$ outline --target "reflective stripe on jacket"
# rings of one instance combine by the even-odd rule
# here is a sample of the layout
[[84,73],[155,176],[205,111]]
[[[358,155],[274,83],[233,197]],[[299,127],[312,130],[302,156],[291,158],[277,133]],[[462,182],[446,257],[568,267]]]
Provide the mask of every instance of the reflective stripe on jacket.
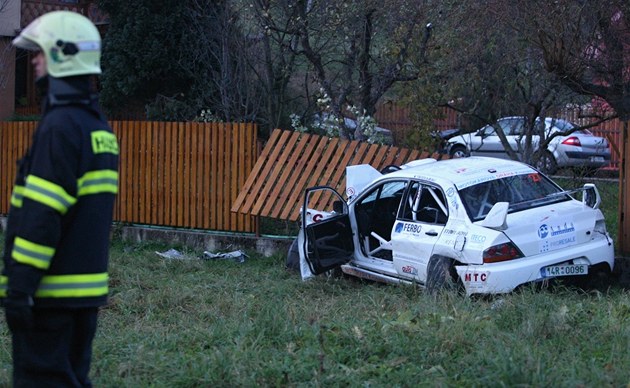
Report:
[[[107,295],[108,291],[108,273],[101,273],[99,274],[67,275],[44,275],[41,280],[40,284],[34,295],[37,298],[47,297],[52,298],[94,297]],[[8,277],[0,275],[0,297],[5,297],[8,283]]]

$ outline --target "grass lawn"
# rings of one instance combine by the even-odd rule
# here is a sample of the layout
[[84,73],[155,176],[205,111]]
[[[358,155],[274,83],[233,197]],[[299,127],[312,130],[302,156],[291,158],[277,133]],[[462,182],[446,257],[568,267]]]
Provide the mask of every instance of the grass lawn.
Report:
[[[284,257],[253,257],[241,264],[223,260],[207,261],[196,259],[197,252],[188,252],[191,260],[169,260],[158,257],[155,252],[166,247],[147,244],[128,246],[116,241],[113,248],[111,264],[112,288],[110,305],[101,312],[99,333],[95,342],[92,374],[95,385],[103,387],[294,386],[601,386],[626,386],[630,381],[630,303],[628,291],[614,285],[606,291],[585,291],[561,287],[539,290],[527,288],[520,292],[491,299],[472,299],[453,294],[431,297],[415,287],[382,285],[349,279],[320,278],[302,283],[297,274],[284,270]],[[0,381],[8,382],[11,371],[7,325],[1,324]]]

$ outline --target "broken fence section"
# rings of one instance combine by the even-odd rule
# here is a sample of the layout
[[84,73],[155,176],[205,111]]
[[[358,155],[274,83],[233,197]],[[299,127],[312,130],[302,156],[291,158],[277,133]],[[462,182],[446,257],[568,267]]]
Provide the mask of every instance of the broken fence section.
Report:
[[[364,142],[346,140],[277,129],[272,134],[234,203],[230,211],[246,214],[295,221],[299,219],[299,213],[305,189],[314,186],[329,186],[345,195],[345,168],[350,165],[369,164],[379,170],[389,165],[400,165],[412,160],[430,157],[441,159],[444,155],[384,145],[369,144]],[[331,201],[330,197],[319,198],[320,203]]]

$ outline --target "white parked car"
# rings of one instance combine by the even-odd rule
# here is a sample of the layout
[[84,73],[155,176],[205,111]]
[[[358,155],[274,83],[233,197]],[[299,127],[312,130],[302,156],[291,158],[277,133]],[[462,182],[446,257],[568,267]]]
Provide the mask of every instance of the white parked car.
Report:
[[392,172],[383,174],[368,165],[347,167],[347,202],[332,188],[322,186],[306,189],[302,211],[302,228],[297,238],[303,279],[340,267],[345,274],[389,283],[410,283],[423,285],[432,290],[459,286],[468,294],[507,293],[524,284],[562,276],[585,276],[601,271],[612,271],[614,263],[613,241],[607,232],[603,213],[599,210],[600,198],[597,188],[591,183],[576,191],[565,191],[538,170],[520,162],[482,157],[471,157],[438,161],[427,159],[411,162]]
[[[538,160],[536,167],[545,173],[554,174],[558,168],[581,168],[593,171],[610,163],[611,155],[608,142],[605,138],[596,136],[586,129],[582,129],[564,136],[557,136],[552,139]],[[447,150],[451,157],[482,156],[505,158],[509,157],[493,126],[488,124],[475,132],[449,138],[447,144]],[[520,116],[500,118],[497,123],[502,129],[512,149],[518,154],[522,153],[525,144],[524,129],[525,118]],[[547,117],[544,121],[546,138],[555,133],[567,133],[577,126],[565,120]],[[541,137],[535,134],[532,138],[532,146],[537,149]],[[538,126],[541,120],[536,120]]]

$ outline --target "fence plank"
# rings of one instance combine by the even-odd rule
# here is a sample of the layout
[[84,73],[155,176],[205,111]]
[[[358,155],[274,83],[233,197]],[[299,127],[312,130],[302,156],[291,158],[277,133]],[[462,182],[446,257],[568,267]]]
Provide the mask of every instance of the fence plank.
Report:
[[[262,188],[258,197],[258,199],[252,208],[251,214],[256,215],[260,215],[260,211],[265,202],[269,200],[269,194],[272,188],[278,183],[278,179],[283,166],[285,166],[287,159],[291,154],[290,152],[282,152],[283,148],[274,149],[274,153],[270,155],[270,159],[267,166],[263,172],[262,178],[265,179],[266,184]],[[300,136],[298,132],[289,132],[290,135],[286,144],[286,150],[292,150]]]
[[[232,123],[232,131],[234,135],[230,144],[231,148],[231,158],[230,167],[228,171],[230,174],[230,181],[236,183],[231,185],[230,186],[230,198],[237,198],[239,188],[238,183],[238,175],[239,175],[241,166],[240,161],[240,157],[238,147],[242,134],[242,129],[241,125],[237,123]],[[237,213],[230,212],[230,209],[225,209],[229,215],[230,221],[230,225],[232,228],[236,228],[238,224]]]
[[[312,174],[308,173],[317,169],[317,165],[321,163],[322,157],[327,145],[327,138],[323,137],[310,144],[316,143],[309,149],[313,152],[302,156],[302,162],[309,162],[303,167],[299,167],[292,171],[292,175],[297,173],[296,179],[291,179],[290,182],[286,183],[287,187],[280,193],[278,202],[281,206],[274,207],[269,217],[285,219],[292,208],[291,204],[298,202],[303,192],[301,192],[305,182]],[[300,171],[305,171],[305,173],[300,173]]]
[[286,162],[286,164],[277,170],[282,173],[277,180],[275,185],[270,185],[271,189],[267,197],[267,201],[261,201],[261,212],[268,214],[274,209],[278,209],[282,207],[281,194],[293,179],[288,179],[297,171],[302,171],[301,166],[303,166],[303,155],[308,149],[309,136],[301,136],[299,140],[291,152],[286,154],[291,156]]
[[203,159],[204,150],[203,135],[202,127],[197,123],[190,123],[191,131],[193,135],[191,141],[191,147],[194,151],[191,155],[191,180],[193,187],[191,189],[194,194],[192,201],[193,211],[191,212],[190,227],[202,224],[202,213],[203,209],[201,201],[201,197],[202,171],[201,167]]
[[232,207],[232,211],[236,212],[240,209],[244,210],[244,213],[249,213],[254,203],[257,199],[253,194],[259,192],[264,183],[264,179],[266,175],[265,170],[272,167],[271,163],[267,163],[270,157],[270,153],[281,140],[280,137],[288,137],[289,133],[288,131],[278,131],[273,132],[258,160],[254,168],[249,175],[245,183],[244,188],[240,193]]

